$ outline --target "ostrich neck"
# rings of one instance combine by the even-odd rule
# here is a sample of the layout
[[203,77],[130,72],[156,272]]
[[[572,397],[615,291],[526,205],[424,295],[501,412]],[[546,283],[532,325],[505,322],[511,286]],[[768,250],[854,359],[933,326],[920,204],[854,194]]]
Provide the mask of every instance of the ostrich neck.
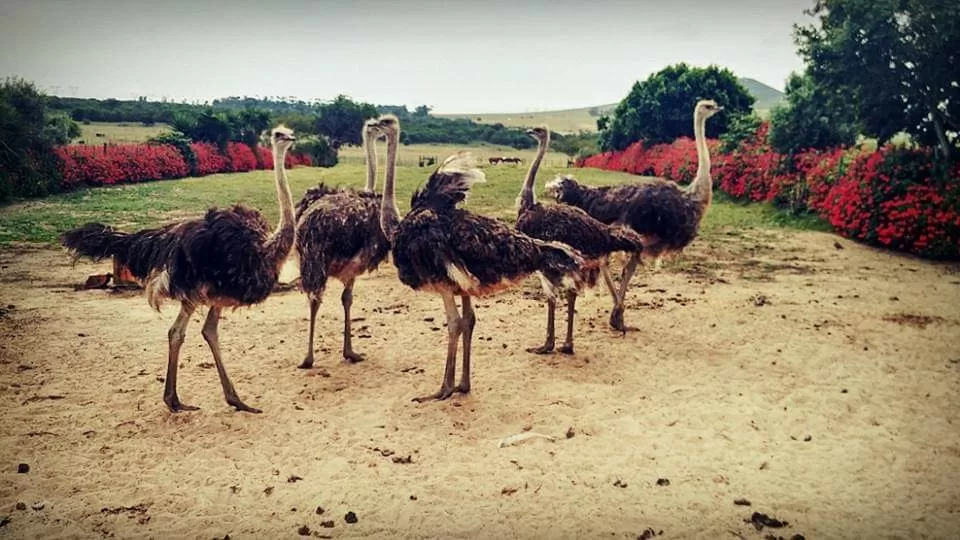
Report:
[[395,181],[398,140],[397,134],[392,134],[388,137],[387,146],[387,154],[386,169],[384,191],[381,204],[381,214],[380,219],[381,227],[385,235],[392,241],[395,235],[400,222],[399,211],[396,205],[395,198]]
[[280,220],[275,230],[265,242],[265,247],[268,255],[279,268],[288,255],[293,243],[295,217],[292,198],[286,175],[284,163],[286,151],[275,147],[273,151],[274,166],[277,196],[280,209]]
[[518,209],[521,211],[528,209],[534,206],[536,202],[535,198],[534,189],[535,178],[549,143],[549,133],[547,136],[539,140],[537,153],[535,157],[532,161],[526,175],[519,199]]
[[367,173],[365,191],[372,192],[375,190],[377,162],[377,157],[375,139],[370,134],[364,131],[363,142],[365,149],[367,166],[366,175]]
[[705,129],[706,117],[698,114],[694,120],[694,129],[698,158],[698,167],[696,176],[690,187],[690,192],[696,200],[705,206],[710,204],[712,196],[712,181],[710,173],[711,163],[705,135]]

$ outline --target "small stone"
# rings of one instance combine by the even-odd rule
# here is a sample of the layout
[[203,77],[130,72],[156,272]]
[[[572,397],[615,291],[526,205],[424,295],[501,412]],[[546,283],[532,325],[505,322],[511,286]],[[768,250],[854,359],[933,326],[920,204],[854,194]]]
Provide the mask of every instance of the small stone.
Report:
[[33,510],[38,511],[42,510],[46,507],[44,502],[37,502],[30,506]]
[[321,522],[321,527],[328,528],[332,528],[335,526],[335,522],[332,520],[329,520]]
[[30,471],[30,467],[28,464],[24,463],[20,463],[17,468],[17,472],[21,474],[25,474],[29,472]]
[[574,429],[571,427],[569,427],[565,434],[566,438],[569,439],[574,437],[575,435]]
[[308,526],[304,525],[300,527],[299,527],[297,531],[300,536],[310,536],[311,532],[310,528]]
[[23,502],[20,502],[16,503],[15,508],[20,511],[24,511],[27,509],[27,505]]
[[358,519],[356,515],[353,511],[348,511],[345,516],[344,518],[347,524],[354,524],[358,522]]
[[809,442],[812,440],[812,436],[810,435],[806,435],[803,440],[805,441],[803,442]]
[[321,506],[317,506],[315,512],[318,515],[322,515],[325,511]]
[[410,495],[409,499],[415,501],[419,498],[415,495]]
[[744,506],[751,506],[751,502],[748,500],[744,498],[734,499],[734,503],[735,505]]
[[655,483],[659,486],[668,486],[671,484],[670,483],[669,479],[663,478],[659,478]]

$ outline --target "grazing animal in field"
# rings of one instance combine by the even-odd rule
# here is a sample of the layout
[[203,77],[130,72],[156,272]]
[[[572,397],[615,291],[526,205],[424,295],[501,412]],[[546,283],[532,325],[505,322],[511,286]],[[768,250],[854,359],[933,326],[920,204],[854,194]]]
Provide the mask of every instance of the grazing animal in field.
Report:
[[181,307],[178,317],[168,332],[169,350],[163,400],[172,412],[198,409],[180,402],[177,392],[177,374],[180,351],[190,317],[199,305],[210,306],[202,332],[212,352],[226,401],[237,410],[255,413],[262,412],[241,401],[223,365],[218,338],[218,323],[222,309],[258,304],[268,297],[278,280],[280,270],[294,243],[295,227],[293,204],[284,169],[285,154],[295,139],[291,130],[281,126],[273,130],[271,136],[277,195],[280,209],[280,222],[272,234],[268,222],[259,212],[238,204],[226,209],[210,208],[204,217],[131,233],[120,232],[102,224],[90,223],[61,235],[61,243],[78,257],[85,256],[97,260],[112,256],[127,268],[145,288],[148,302],[158,311],[164,298],[180,301]]
[[498,156],[493,156],[488,158],[488,161],[490,165],[495,165],[501,162],[503,158]]
[[[493,219],[477,215],[456,206],[467,197],[471,184],[485,180],[483,173],[475,168],[471,156],[465,153],[450,156],[431,174],[424,188],[413,193],[410,212],[401,219],[395,203],[395,164],[398,141],[395,116],[381,117],[381,129],[387,135],[388,153],[386,178],[381,209],[381,226],[392,244],[392,255],[401,282],[418,291],[435,293],[442,297],[447,317],[448,345],[443,384],[438,392],[414,399],[419,402],[431,399],[445,400],[455,392],[466,393],[470,392],[470,363],[473,331],[476,321],[471,298],[500,293],[537,271],[552,283],[578,275],[584,260],[566,245],[533,239]],[[463,341],[461,381],[454,386],[458,343],[461,336]],[[456,295],[462,299],[462,317],[456,303]]]
[[[576,281],[588,287],[593,287],[610,254],[619,251],[638,253],[643,249],[642,237],[627,228],[605,224],[595,219],[580,208],[559,204],[546,206],[537,202],[534,194],[535,178],[550,141],[550,131],[545,125],[526,132],[538,141],[537,154],[531,163],[517,201],[518,213],[516,226],[518,230],[534,238],[546,241],[561,242],[574,248],[583,255],[585,262]],[[547,330],[545,342],[542,346],[526,349],[530,352],[545,354],[553,351],[555,344],[555,325],[556,297],[549,294],[563,287],[556,283],[544,288],[547,295]],[[573,331],[576,300],[579,292],[578,287],[566,287],[568,305],[567,314],[566,338],[559,351],[566,354],[574,354]],[[607,282],[612,294],[616,291],[612,282]]]
[[[706,120],[723,109],[712,100],[701,100],[696,105],[694,113],[694,129],[698,158],[698,170],[692,183],[684,189],[671,181],[659,179],[639,183],[595,188],[580,184],[571,176],[558,177],[546,185],[547,190],[561,203],[581,208],[601,222],[624,224],[640,234],[644,241],[643,258],[652,258],[658,268],[663,255],[681,252],[696,236],[700,223],[712,201],[712,181],[710,173],[710,158],[705,135]],[[632,256],[624,267],[619,289],[614,295],[614,306],[610,318],[610,325],[622,332],[625,328],[623,322],[624,301],[629,282],[640,260],[640,252]]]
[[296,207],[297,232],[295,245],[300,267],[300,288],[308,295],[310,311],[308,350],[300,368],[311,368],[314,363],[314,337],[316,316],[329,278],[335,278],[343,284],[341,299],[344,316],[342,356],[348,362],[358,362],[364,359],[352,349],[350,313],[355,279],[362,274],[376,269],[389,253],[389,243],[380,227],[379,221],[381,197],[374,192],[376,177],[376,162],[375,139],[371,120],[364,126],[363,143],[366,151],[367,177],[365,189],[361,192],[352,189],[328,187],[323,184],[308,190]]
[[507,163],[518,164],[516,165],[522,164],[523,160],[518,157],[512,156],[510,157],[502,157],[500,162]]

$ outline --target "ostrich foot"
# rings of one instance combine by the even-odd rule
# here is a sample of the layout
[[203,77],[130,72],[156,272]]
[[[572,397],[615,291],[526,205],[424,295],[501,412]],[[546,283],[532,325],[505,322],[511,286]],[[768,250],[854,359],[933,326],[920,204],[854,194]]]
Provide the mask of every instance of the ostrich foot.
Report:
[[352,364],[361,362],[365,360],[365,357],[351,350],[343,351],[343,357],[346,362]]
[[314,357],[312,352],[307,355],[300,365],[298,365],[298,369],[309,369],[313,367],[314,363]]
[[611,313],[609,322],[611,327],[622,332],[626,333],[626,328],[623,321],[624,309],[624,305],[619,305],[614,307]]
[[237,396],[228,396],[226,399],[228,405],[233,406],[237,411],[246,412],[257,414],[262,413],[262,410],[257,408],[251,407],[242,402]]
[[460,393],[465,394],[469,394],[471,388],[469,383],[467,382],[462,382],[457,386],[455,387],[454,391]]
[[558,351],[563,354],[568,355],[573,355],[574,353],[574,348],[572,343],[567,344],[565,343],[559,347]]
[[448,399],[454,392],[459,390],[459,387],[452,387],[442,386],[440,390],[436,393],[424,396],[416,397],[411,400],[414,402],[421,403],[425,401],[433,400],[437,400],[439,401]]
[[544,354],[551,354],[554,350],[554,344],[550,343],[545,343],[544,345],[537,347],[531,347],[526,349],[526,351],[531,353],[543,355]]
[[173,413],[177,413],[185,411],[192,411],[199,410],[199,407],[185,404],[181,403],[179,399],[176,395],[171,396],[165,396],[164,400],[169,410]]

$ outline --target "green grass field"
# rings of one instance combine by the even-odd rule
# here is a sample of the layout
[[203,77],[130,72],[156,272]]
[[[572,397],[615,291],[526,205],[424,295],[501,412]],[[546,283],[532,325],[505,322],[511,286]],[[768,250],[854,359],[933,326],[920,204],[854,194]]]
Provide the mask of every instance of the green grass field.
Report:
[[[545,124],[553,131],[560,133],[576,133],[582,131],[597,132],[596,122],[599,117],[590,115],[589,110],[595,107],[583,107],[583,108],[551,111],[522,113],[468,114],[437,114],[436,116],[446,118],[463,118],[486,124],[500,123],[509,127],[530,127]],[[615,108],[616,104],[609,104],[596,107],[603,114],[607,114]]]
[[[152,126],[144,126],[138,123],[117,123],[93,122],[89,124],[81,124],[81,136],[73,140],[72,144],[77,144],[81,141],[89,145],[108,143],[116,144],[139,143],[159,134],[171,130],[168,125],[159,123]],[[102,134],[102,137],[97,137],[98,133]]]
[[[452,144],[413,144],[409,145],[400,145],[398,152],[398,166],[418,166],[420,156],[432,156],[441,161],[451,154],[464,150],[463,146]],[[495,165],[499,168],[525,171],[536,152],[535,148],[518,150],[511,147],[485,144],[476,144],[469,147],[480,165],[489,166],[489,158],[493,156],[515,156],[524,160],[522,165],[508,164]],[[345,146],[340,149],[339,158],[341,163],[350,164],[364,164],[365,156],[362,147]],[[566,166],[568,159],[567,155],[556,152],[548,152],[544,159],[543,166],[548,167],[561,168]],[[383,162],[384,148],[382,144],[377,148]]]
[[[0,245],[15,242],[53,243],[61,232],[90,221],[100,221],[128,231],[155,226],[174,220],[199,216],[210,206],[226,206],[238,201],[262,210],[272,222],[277,220],[278,214],[272,171],[255,171],[112,187],[92,188],[0,207]],[[702,230],[705,235],[757,227],[791,226],[804,228],[819,227],[815,222],[797,220],[777,211],[769,205],[745,205],[717,200],[708,214]],[[510,221],[515,218],[515,203],[526,168],[497,166],[484,168],[488,181],[475,186],[466,206],[473,211]],[[360,187],[365,175],[363,164],[345,163],[331,169],[294,168],[288,174],[295,201],[308,188],[322,181],[329,184]],[[579,180],[592,185],[605,185],[638,180],[636,176],[592,169],[572,169],[549,167],[540,170],[538,188],[557,174],[573,173]],[[407,211],[411,192],[426,181],[430,170],[413,166],[398,167],[397,197],[401,211]]]

